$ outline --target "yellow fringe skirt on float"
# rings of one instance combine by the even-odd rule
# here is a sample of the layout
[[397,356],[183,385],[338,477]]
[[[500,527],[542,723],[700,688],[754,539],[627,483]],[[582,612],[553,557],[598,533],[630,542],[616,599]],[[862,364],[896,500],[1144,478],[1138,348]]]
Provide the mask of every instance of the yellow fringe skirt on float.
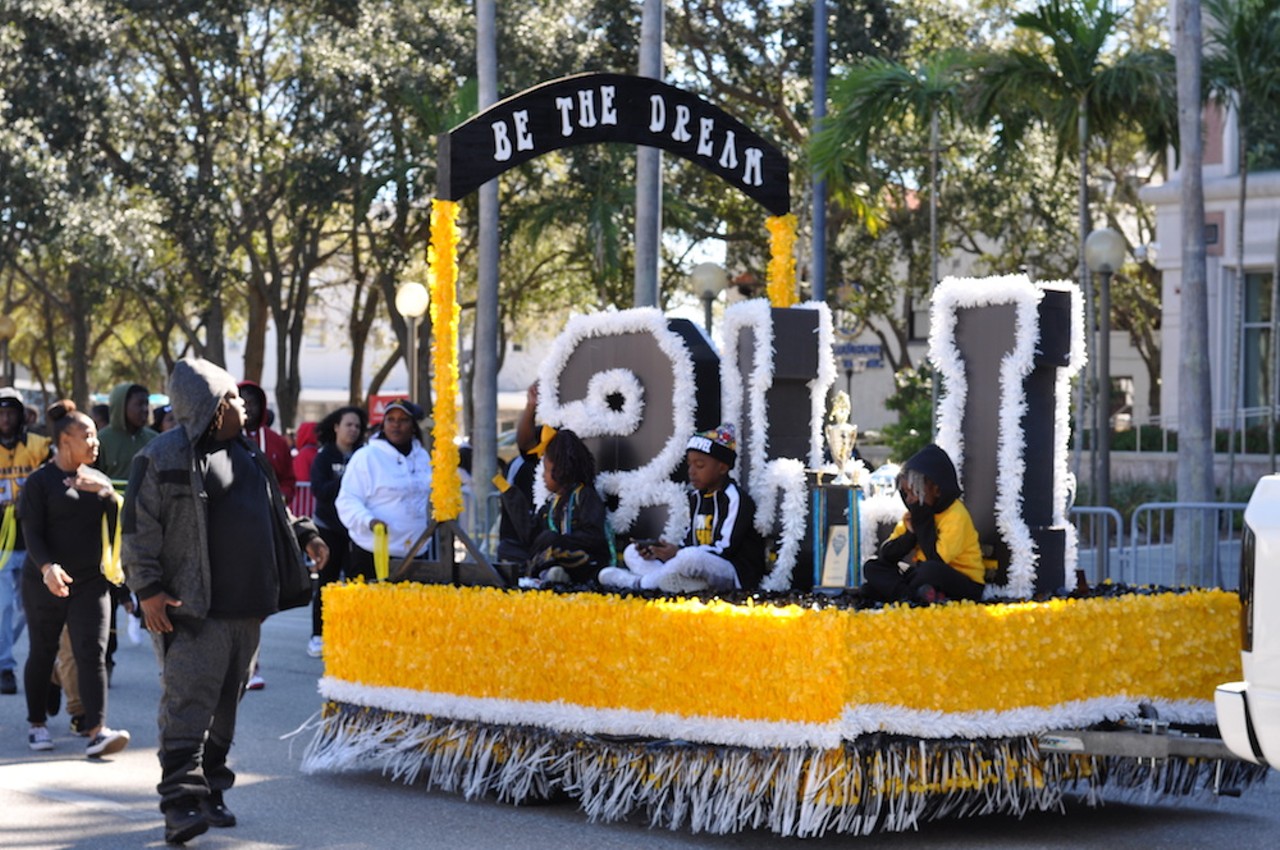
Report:
[[616,820],[641,812],[651,824],[719,833],[763,827],[785,835],[901,830],[938,817],[1059,808],[1064,791],[1079,782],[1093,796],[1105,783],[1157,793],[1188,793],[1225,778],[1238,785],[1262,774],[1242,763],[1168,759],[1160,765],[1039,751],[1036,735],[1052,729],[1086,727],[1133,718],[1144,703],[1174,722],[1212,724],[1214,687],[1238,676],[1238,597],[1223,591],[1144,593],[1008,604],[953,603],[923,608],[847,609],[816,599],[809,605],[454,587],[356,583],[326,587],[326,671],[319,688],[326,703],[303,765],[310,772],[378,768],[395,778],[475,796],[491,793],[513,802],[559,794],[574,796],[591,819]]

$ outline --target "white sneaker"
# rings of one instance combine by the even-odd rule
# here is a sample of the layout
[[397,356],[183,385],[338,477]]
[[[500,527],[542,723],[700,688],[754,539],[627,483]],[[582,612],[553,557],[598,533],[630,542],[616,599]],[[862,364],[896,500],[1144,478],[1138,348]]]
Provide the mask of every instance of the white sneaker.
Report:
[[34,751],[48,751],[54,749],[54,745],[50,734],[46,726],[30,726],[28,736],[28,741],[30,749]]
[[309,640],[307,648],[307,653],[310,657],[317,658],[322,657],[323,653],[323,640],[321,636],[317,635],[313,635]]
[[127,633],[130,640],[135,646],[143,644],[144,636],[144,631],[141,618],[128,613]]
[[597,581],[606,588],[627,589],[639,589],[641,576],[628,569],[617,567],[607,567],[600,570]]
[[257,672],[254,672],[249,679],[246,686],[246,690],[261,690],[265,688],[265,681],[261,675]]
[[92,758],[112,754],[124,749],[130,743],[130,733],[125,730],[115,730],[102,726],[88,743],[85,750],[87,756]]

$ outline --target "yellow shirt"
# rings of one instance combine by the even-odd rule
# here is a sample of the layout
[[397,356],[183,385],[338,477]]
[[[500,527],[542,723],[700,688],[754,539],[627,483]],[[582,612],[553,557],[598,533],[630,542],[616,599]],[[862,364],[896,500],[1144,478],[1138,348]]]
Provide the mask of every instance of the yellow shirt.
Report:
[[0,506],[16,502],[27,477],[42,465],[49,455],[50,438],[41,435],[28,433],[23,441],[17,442],[11,450],[0,444]]
[[[984,583],[987,564],[983,559],[978,535],[971,517],[962,501],[958,499],[944,511],[935,516],[937,531],[937,555],[947,564],[975,582]],[[907,532],[905,524],[900,520],[889,539],[895,538]],[[926,556],[918,547],[914,553],[914,561],[926,561]]]

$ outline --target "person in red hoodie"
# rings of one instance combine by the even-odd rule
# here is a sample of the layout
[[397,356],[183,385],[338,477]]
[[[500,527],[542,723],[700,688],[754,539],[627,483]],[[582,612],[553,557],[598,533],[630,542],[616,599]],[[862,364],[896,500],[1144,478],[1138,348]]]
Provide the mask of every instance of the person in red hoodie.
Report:
[[290,503],[293,497],[296,481],[290,447],[284,437],[267,426],[267,401],[265,391],[253,381],[243,381],[237,385],[245,404],[246,410],[245,434],[262,452],[275,473],[286,503]]
[[[312,464],[319,451],[319,445],[317,435],[317,422],[302,422],[298,427],[292,459],[292,466],[297,484],[309,484]],[[308,487],[297,487],[294,498],[289,505],[296,516],[311,516],[314,504]]]

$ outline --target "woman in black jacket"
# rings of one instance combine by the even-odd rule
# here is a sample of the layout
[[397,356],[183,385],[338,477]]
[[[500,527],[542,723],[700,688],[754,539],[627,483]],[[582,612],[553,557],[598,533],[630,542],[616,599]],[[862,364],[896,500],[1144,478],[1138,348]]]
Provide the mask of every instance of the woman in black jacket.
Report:
[[595,487],[595,461],[589,450],[574,432],[562,428],[549,442],[542,460],[543,480],[551,496],[530,519],[524,495],[519,489],[508,485],[502,494],[503,501],[514,521],[516,533],[531,555],[526,567],[527,575],[552,583],[584,583],[595,579],[602,568],[610,565],[612,557],[607,526],[607,510]]
[[317,426],[316,435],[320,448],[311,466],[310,477],[314,506],[313,519],[322,538],[329,547],[330,555],[328,562],[319,573],[312,604],[312,634],[308,646],[308,655],[320,657],[323,651],[322,589],[326,585],[342,578],[349,562],[350,542],[348,532],[339,518],[335,505],[346,465],[353,453],[363,445],[367,422],[365,410],[354,406],[346,406],[331,412]]

